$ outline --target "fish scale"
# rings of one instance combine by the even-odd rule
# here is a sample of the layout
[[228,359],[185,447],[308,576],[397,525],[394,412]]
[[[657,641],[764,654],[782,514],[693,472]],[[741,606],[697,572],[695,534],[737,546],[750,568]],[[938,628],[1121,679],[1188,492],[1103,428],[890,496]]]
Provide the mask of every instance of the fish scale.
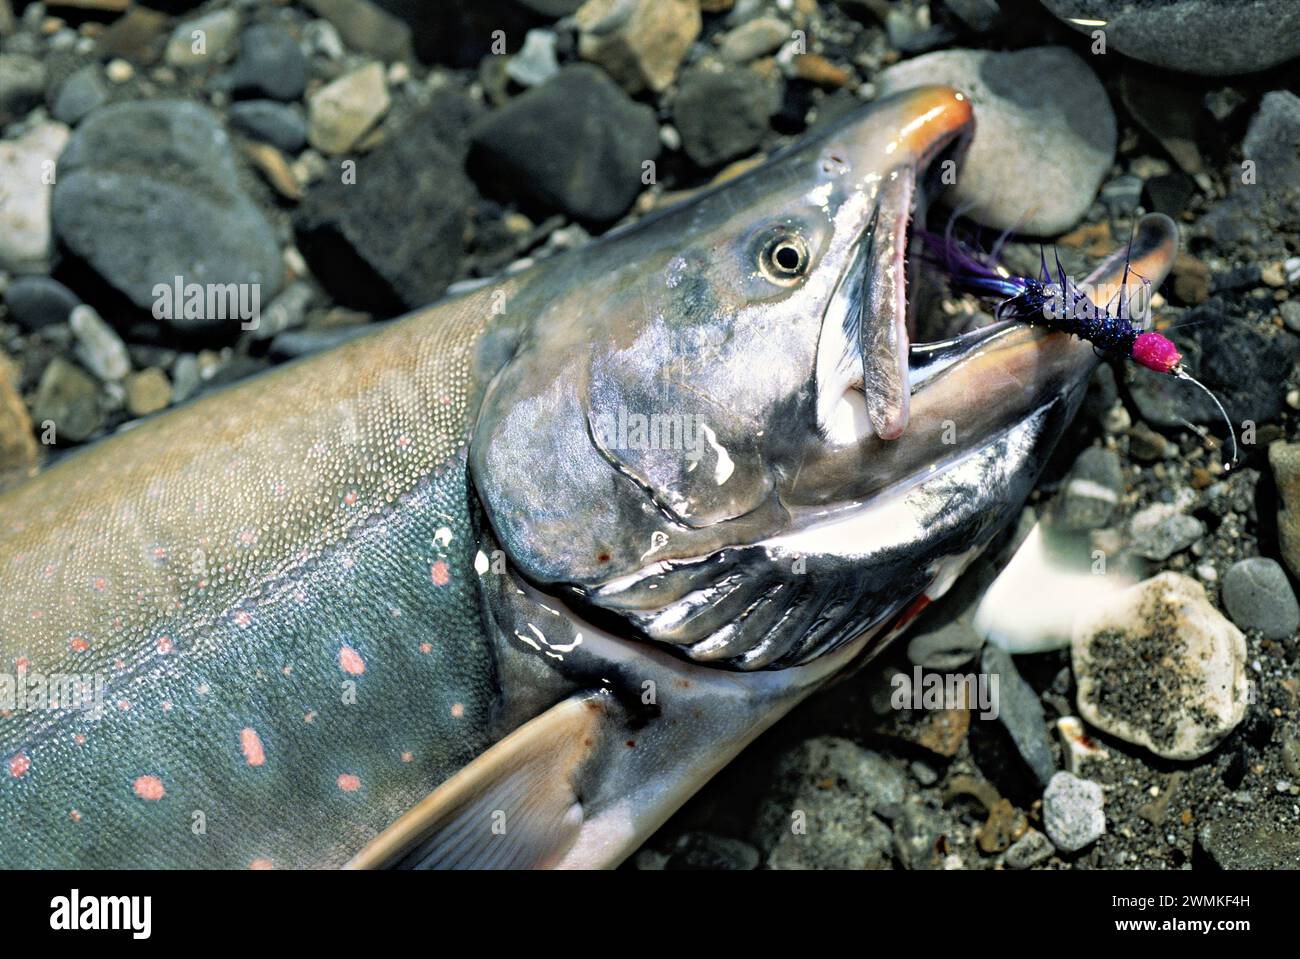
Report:
[[[17,710],[0,719],[0,761],[25,756],[12,771],[0,766],[0,864],[7,866],[158,866],[335,865],[486,746],[494,678],[478,601],[465,467],[474,342],[492,315],[487,292],[466,297],[432,318],[419,315],[339,352],[304,361],[142,425],[116,442],[75,456],[0,500],[0,547],[6,603],[0,611],[0,664],[15,674],[102,673],[107,682],[105,715],[97,719],[83,710]],[[253,730],[265,758],[252,766],[241,750],[242,730]],[[140,798],[150,776],[162,784],[161,799]]]

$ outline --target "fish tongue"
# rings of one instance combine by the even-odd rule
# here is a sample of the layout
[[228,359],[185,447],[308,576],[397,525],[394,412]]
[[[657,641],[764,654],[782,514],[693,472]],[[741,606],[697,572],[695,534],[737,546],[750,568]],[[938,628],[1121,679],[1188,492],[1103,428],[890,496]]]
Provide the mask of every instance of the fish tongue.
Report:
[[914,188],[914,173],[910,167],[898,167],[886,174],[877,197],[876,211],[869,230],[867,265],[863,281],[866,287],[862,301],[863,317],[859,325],[868,418],[876,435],[885,440],[898,438],[906,428],[909,408],[907,308],[907,295],[904,259],[908,219]]

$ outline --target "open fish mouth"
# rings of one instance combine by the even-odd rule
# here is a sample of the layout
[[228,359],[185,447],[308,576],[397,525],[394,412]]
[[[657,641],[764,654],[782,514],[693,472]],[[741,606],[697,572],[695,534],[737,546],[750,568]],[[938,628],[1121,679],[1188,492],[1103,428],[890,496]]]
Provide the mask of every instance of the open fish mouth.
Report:
[[[906,431],[893,440],[876,433],[865,400],[855,410],[850,430],[834,422],[819,449],[797,465],[793,478],[775,491],[788,520],[781,533],[696,557],[663,559],[586,591],[583,602],[625,620],[643,638],[670,647],[695,662],[739,670],[783,668],[804,664],[864,635],[883,634],[919,596],[935,597],[1020,509],[1057,437],[1073,415],[1097,358],[1089,344],[1022,323],[1003,320],[938,341],[907,343],[903,370],[910,409]],[[1133,251],[1144,275],[1158,283],[1171,265],[1178,244],[1172,223],[1148,223],[1144,247]],[[1097,268],[1088,281],[1103,287],[1126,263],[1122,250]],[[862,395],[872,387],[860,380],[846,384],[845,395]],[[839,287],[850,291],[861,286],[850,268]]]

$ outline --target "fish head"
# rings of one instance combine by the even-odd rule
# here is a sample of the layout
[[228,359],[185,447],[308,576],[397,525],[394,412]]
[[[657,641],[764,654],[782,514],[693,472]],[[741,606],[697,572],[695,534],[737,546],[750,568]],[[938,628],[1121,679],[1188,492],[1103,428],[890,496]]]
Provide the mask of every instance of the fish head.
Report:
[[[495,375],[486,390],[470,445],[471,476],[493,536],[526,581],[575,603],[589,617],[674,648],[693,660],[746,670],[801,664],[881,624],[974,551],[1018,510],[1096,361],[1090,347],[1060,334],[1006,324],[936,345],[908,341],[908,235],[933,175],[953,169],[974,126],[969,100],[949,87],[924,87],[877,102],[777,155],[764,165],[547,264],[525,279],[504,312]],[[1165,248],[1147,266],[1149,276],[1167,267]]]

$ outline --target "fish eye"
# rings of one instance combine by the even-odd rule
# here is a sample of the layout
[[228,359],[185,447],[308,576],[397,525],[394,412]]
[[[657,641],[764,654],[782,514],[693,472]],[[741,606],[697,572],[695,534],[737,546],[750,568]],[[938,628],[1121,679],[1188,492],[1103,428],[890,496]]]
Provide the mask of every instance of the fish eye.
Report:
[[760,259],[760,266],[767,278],[779,284],[788,285],[802,277],[808,269],[810,256],[806,242],[797,234],[783,232],[770,240],[763,249]]

